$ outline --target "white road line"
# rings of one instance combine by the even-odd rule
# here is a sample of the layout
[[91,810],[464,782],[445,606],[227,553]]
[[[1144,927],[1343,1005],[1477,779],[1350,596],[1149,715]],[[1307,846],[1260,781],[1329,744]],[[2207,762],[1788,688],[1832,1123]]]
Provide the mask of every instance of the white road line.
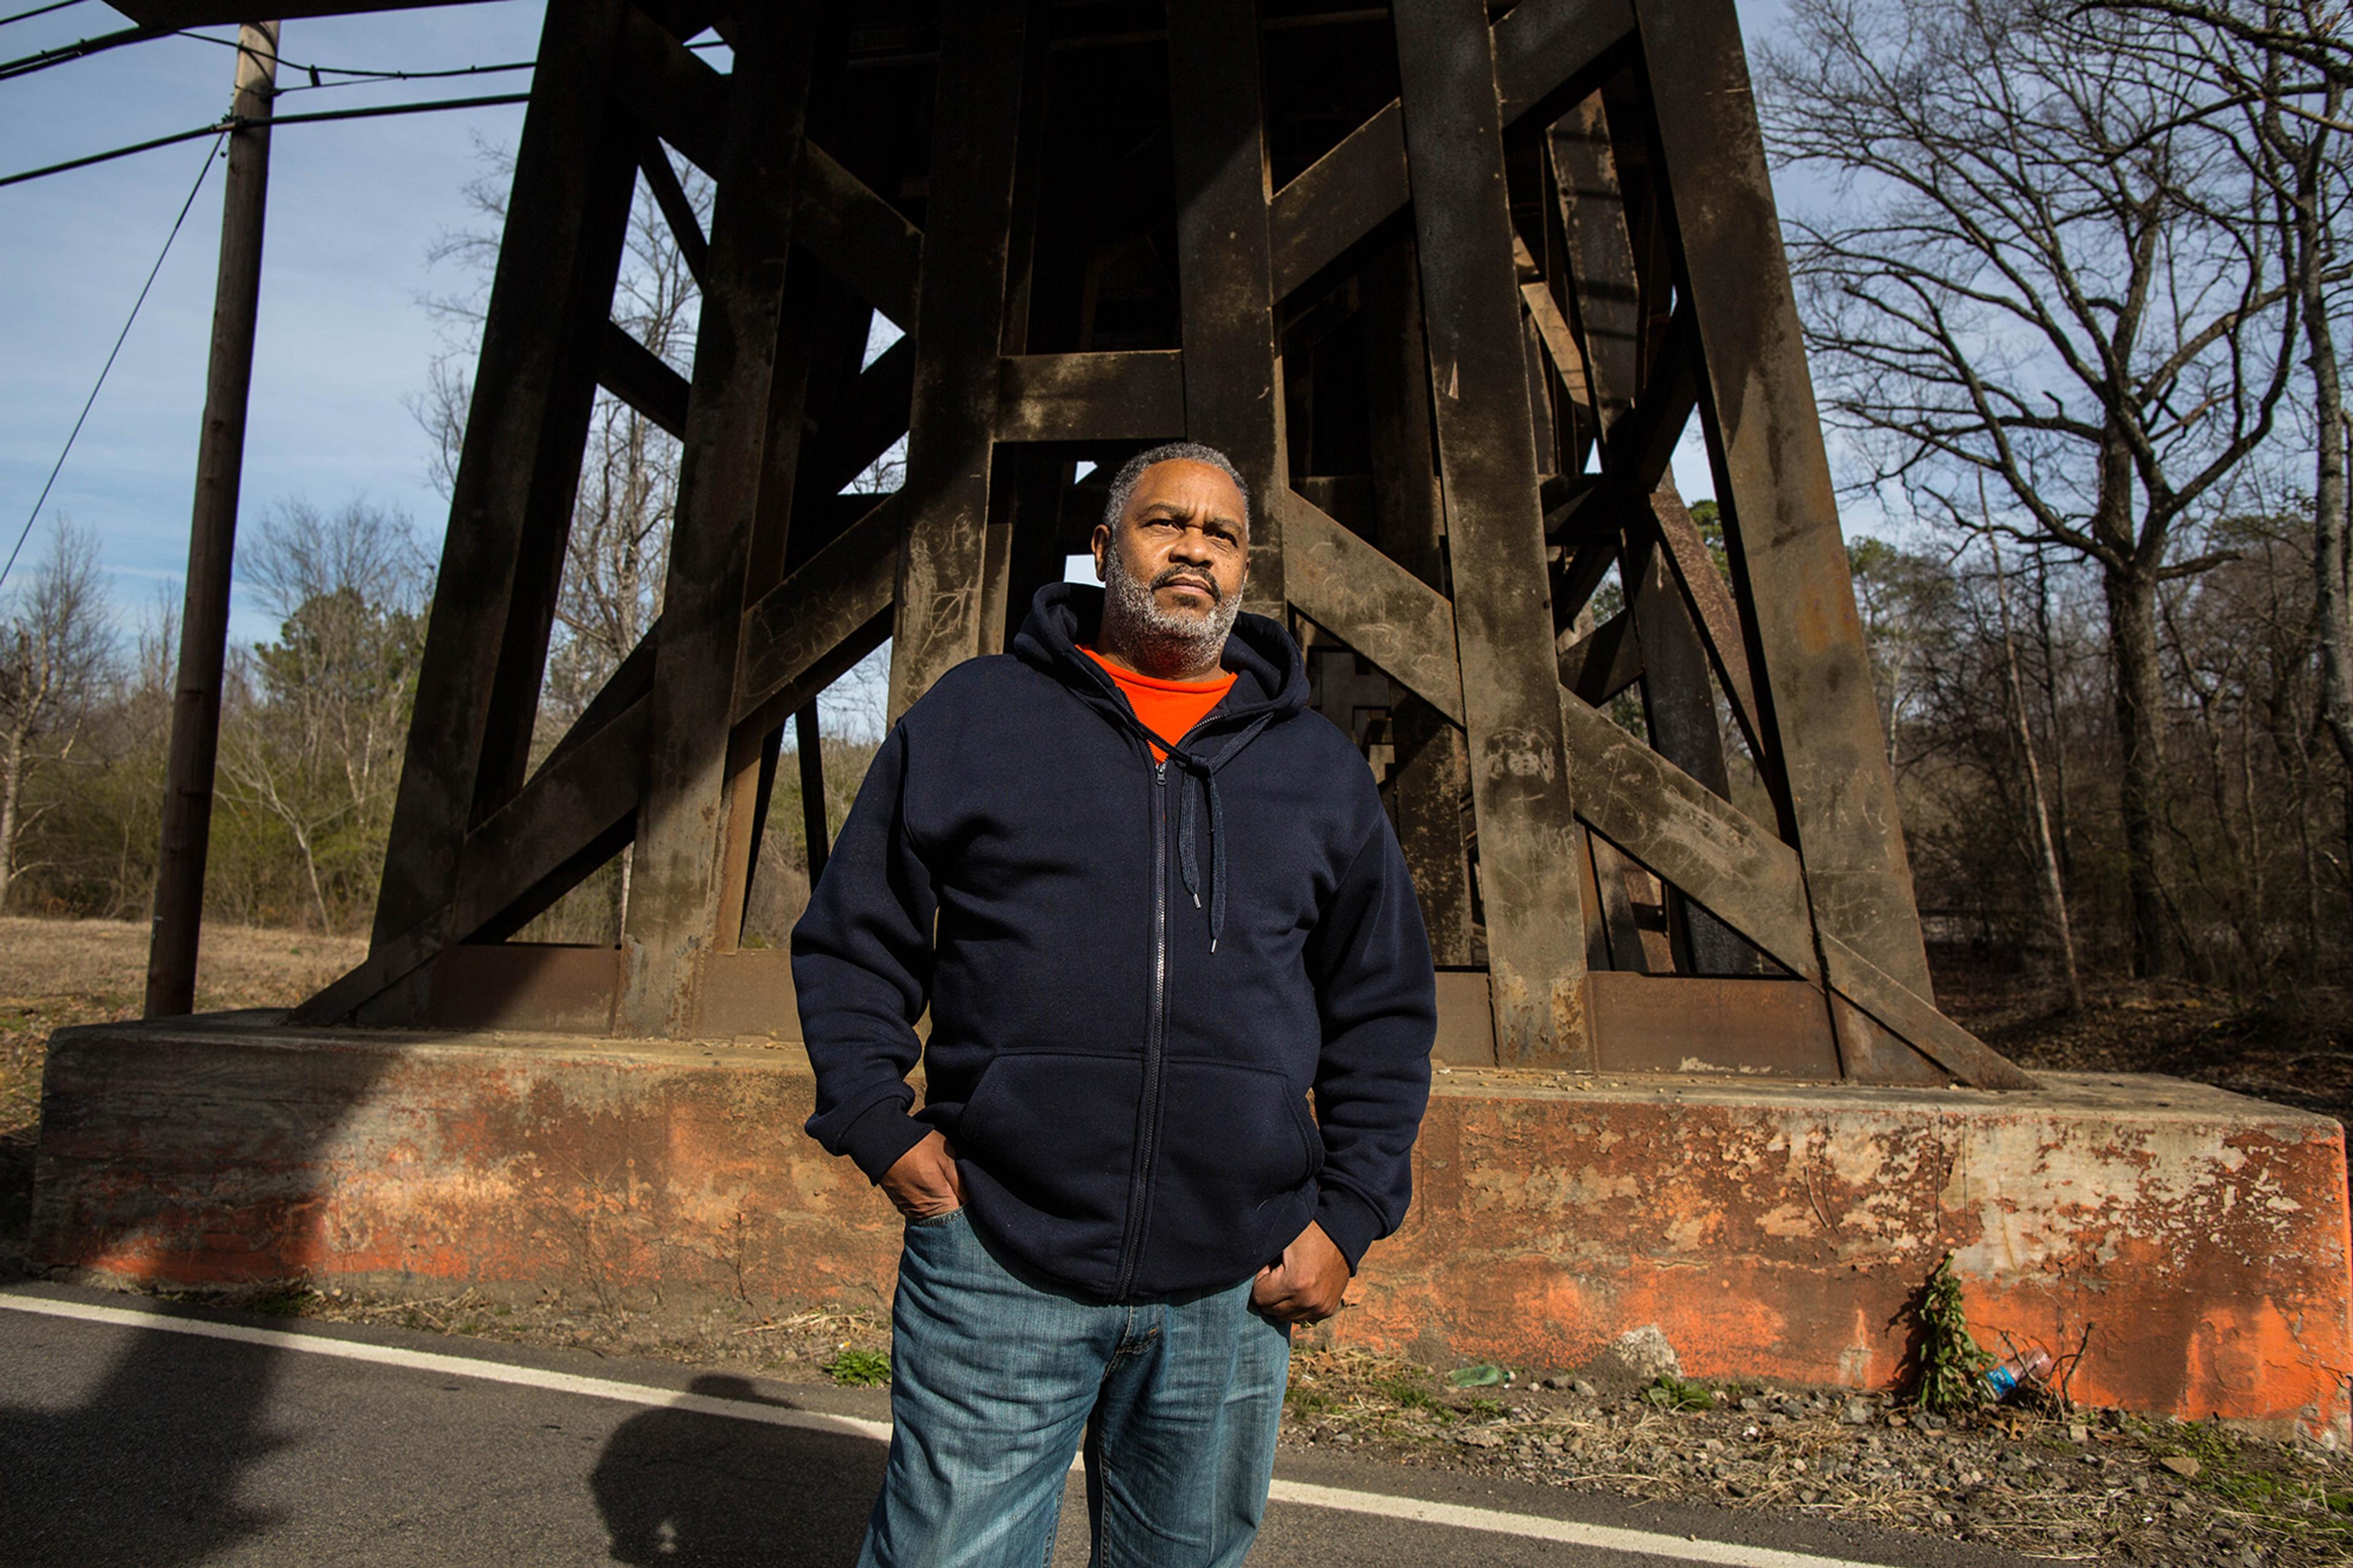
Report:
[[455,1375],[652,1407],[676,1409],[887,1442],[891,1423],[716,1397],[460,1356],[34,1297],[0,1295],[0,1308],[149,1331],[168,1331],[399,1368]]
[[1548,1541],[1630,1554],[1657,1556],[1690,1563],[1727,1565],[1731,1568],[1883,1568],[1880,1565],[1811,1554],[1697,1539],[1474,1507],[1324,1487],[1277,1479],[1269,1494],[1276,1501]]
[[[391,1367],[459,1376],[649,1407],[674,1409],[792,1428],[887,1442],[892,1430],[890,1423],[694,1394],[480,1359],[37,1297],[0,1293],[0,1309],[142,1331],[178,1333]],[[1309,1484],[1276,1479],[1269,1495],[1276,1502],[1490,1532],[1727,1568],[1885,1568],[1882,1564]]]

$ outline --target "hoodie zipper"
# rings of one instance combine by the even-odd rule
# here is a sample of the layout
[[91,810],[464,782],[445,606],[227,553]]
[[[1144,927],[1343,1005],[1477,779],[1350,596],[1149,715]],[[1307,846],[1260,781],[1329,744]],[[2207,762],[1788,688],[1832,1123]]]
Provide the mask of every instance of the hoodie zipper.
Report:
[[1153,886],[1154,891],[1153,950],[1136,1152],[1131,1174],[1127,1229],[1113,1300],[1124,1300],[1132,1287],[1140,1260],[1151,1192],[1149,1176],[1156,1153],[1166,1027],[1167,962],[1167,761],[1155,763],[1152,810],[1154,853]]

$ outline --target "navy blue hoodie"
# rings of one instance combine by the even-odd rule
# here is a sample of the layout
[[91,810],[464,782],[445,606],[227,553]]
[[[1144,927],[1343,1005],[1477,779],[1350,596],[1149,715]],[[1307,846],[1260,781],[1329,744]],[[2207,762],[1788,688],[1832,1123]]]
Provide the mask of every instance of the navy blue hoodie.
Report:
[[[1314,1218],[1355,1267],[1368,1245],[1400,1224],[1410,1194],[1409,1153],[1427,1100],[1435,1017],[1431,958],[1408,874],[1366,765],[1347,737],[1310,710],[1299,651],[1277,622],[1240,616],[1222,658],[1238,679],[1218,706],[1156,765],[1144,728],[1111,679],[1075,646],[1094,639],[1102,590],[1058,584],[1039,592],[1011,654],[972,659],[945,674],[892,730],[875,759],[792,943],[794,975],[818,1098],[808,1133],[876,1179],[934,1127],[952,1140],[975,1228],[1037,1273],[1095,1300],[1124,1301],[1234,1285],[1272,1260]],[[909,1073],[923,1057],[927,1103],[913,1115]],[[913,1028],[928,1005],[933,1021],[926,1048]]]

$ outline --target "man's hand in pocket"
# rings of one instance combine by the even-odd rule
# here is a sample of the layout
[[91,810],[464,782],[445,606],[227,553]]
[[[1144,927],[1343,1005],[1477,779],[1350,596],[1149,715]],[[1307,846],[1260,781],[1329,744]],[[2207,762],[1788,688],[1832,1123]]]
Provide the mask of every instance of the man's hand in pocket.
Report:
[[963,1206],[964,1192],[952,1150],[942,1131],[933,1131],[902,1155],[886,1172],[879,1184],[894,1206],[911,1220],[936,1219]]

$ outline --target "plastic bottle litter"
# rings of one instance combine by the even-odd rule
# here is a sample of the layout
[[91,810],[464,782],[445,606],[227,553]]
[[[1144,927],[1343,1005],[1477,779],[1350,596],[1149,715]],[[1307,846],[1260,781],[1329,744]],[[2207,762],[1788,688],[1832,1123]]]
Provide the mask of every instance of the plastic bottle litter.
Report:
[[2045,1350],[2036,1347],[2022,1352],[1998,1364],[1984,1375],[1984,1384],[1991,1398],[2000,1402],[2012,1397],[2022,1385],[2040,1384],[2052,1369],[2052,1359]]

